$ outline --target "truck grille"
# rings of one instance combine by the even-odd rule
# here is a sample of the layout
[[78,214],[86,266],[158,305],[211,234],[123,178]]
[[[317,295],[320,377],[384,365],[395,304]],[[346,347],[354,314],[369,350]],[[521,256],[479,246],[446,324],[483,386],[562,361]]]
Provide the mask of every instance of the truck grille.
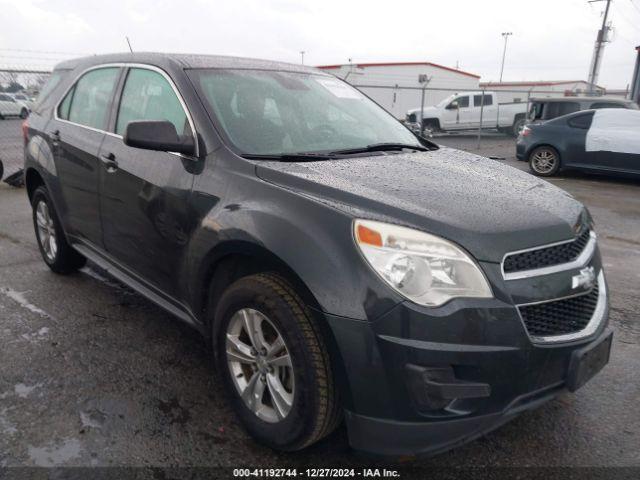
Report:
[[590,233],[589,229],[585,229],[575,240],[550,247],[543,247],[539,249],[531,250],[524,252],[511,254],[505,257],[503,267],[505,273],[510,273],[535,269],[557,265],[570,262],[576,259],[583,251],[590,239]]
[[545,337],[579,332],[585,328],[593,316],[597,306],[599,295],[599,289],[597,283],[589,293],[575,297],[531,305],[522,306],[518,307],[528,332],[532,336],[538,336]]

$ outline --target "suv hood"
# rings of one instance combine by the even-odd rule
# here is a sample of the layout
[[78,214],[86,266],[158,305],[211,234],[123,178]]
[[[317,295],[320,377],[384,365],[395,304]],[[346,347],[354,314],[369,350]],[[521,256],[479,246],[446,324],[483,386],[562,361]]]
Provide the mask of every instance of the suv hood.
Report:
[[452,240],[467,249],[479,260],[500,263],[505,253],[573,238],[575,225],[581,221],[584,207],[566,192],[536,177],[493,160],[457,150],[442,147],[435,151],[350,158],[304,163],[262,162],[256,163],[257,175],[264,180],[330,205],[355,218],[369,218],[412,227]]

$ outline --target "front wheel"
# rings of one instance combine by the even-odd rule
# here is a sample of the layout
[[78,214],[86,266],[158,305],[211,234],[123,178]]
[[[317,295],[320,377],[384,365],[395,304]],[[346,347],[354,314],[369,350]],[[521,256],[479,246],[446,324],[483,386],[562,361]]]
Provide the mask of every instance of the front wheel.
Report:
[[56,212],[47,190],[44,186],[40,186],[35,191],[32,198],[33,220],[38,245],[43,259],[52,271],[62,274],[70,273],[79,269],[86,263],[86,258],[71,247],[67,242]]
[[560,167],[560,158],[559,154],[555,148],[548,146],[542,146],[534,149],[529,156],[529,166],[532,173],[538,176],[548,177],[556,174]]
[[520,118],[515,120],[512,126],[511,132],[509,132],[513,135],[511,136],[518,137],[524,128],[524,127],[526,123],[526,119],[524,118]]
[[321,332],[307,307],[288,282],[276,274],[267,273],[244,277],[232,284],[224,293],[218,302],[214,332],[217,365],[234,408],[246,430],[258,441],[272,448],[285,451],[299,450],[317,441],[331,432],[337,424],[341,414],[326,346]]

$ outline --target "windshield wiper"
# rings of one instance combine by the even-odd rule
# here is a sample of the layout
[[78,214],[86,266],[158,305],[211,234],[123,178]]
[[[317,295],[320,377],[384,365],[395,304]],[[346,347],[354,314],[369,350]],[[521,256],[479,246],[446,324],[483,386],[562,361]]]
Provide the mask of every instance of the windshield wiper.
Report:
[[331,153],[327,154],[323,153],[284,153],[282,154],[243,154],[242,157],[249,159],[272,161],[280,161],[289,162],[304,161],[308,162],[326,160],[339,158],[338,154]]
[[419,145],[406,144],[400,143],[379,143],[375,144],[372,144],[365,147],[346,149],[330,152],[330,154],[341,155],[353,154],[369,152],[398,151],[405,149],[409,149],[419,151],[427,151],[427,148]]

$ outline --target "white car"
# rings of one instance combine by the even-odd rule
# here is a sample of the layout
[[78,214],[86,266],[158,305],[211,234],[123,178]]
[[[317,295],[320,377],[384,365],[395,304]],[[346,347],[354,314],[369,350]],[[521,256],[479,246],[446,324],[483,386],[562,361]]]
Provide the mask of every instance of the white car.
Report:
[[[496,129],[517,136],[526,122],[527,103],[506,103],[498,104],[497,97],[494,92],[485,92],[477,91],[472,92],[462,92],[451,95],[434,106],[425,107],[423,112],[422,121],[424,128],[433,132],[442,131],[446,132],[453,131],[476,130],[480,127],[481,113],[482,109],[482,129]],[[410,125],[420,127],[421,108],[408,110],[405,121]]]
[[26,118],[30,111],[29,107],[21,101],[15,99],[10,95],[6,93],[0,93],[0,118],[4,118],[10,116],[17,116],[21,118]]
[[21,102],[27,106],[30,112],[33,108],[35,101],[35,97],[31,97],[24,93],[14,93],[16,94],[11,94],[11,95],[16,101]]

